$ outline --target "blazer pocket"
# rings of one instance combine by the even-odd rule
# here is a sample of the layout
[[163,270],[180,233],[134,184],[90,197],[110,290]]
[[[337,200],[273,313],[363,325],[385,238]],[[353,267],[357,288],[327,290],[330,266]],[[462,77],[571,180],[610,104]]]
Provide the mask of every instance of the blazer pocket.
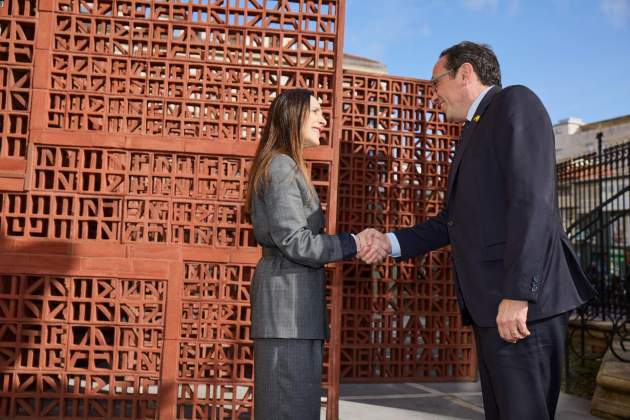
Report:
[[494,244],[485,246],[482,250],[482,260],[487,261],[502,260],[504,257],[506,242],[500,242]]

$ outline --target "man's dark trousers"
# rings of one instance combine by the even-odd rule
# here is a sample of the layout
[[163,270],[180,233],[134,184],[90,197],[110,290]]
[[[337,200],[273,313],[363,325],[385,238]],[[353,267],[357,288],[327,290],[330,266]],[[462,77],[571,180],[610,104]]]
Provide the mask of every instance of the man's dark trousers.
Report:
[[548,318],[528,323],[531,335],[514,344],[503,340],[500,336],[496,327],[485,327],[473,326],[476,340],[485,414],[487,420],[525,420],[534,419],[539,420],[554,419],[559,393],[567,329],[568,312]]

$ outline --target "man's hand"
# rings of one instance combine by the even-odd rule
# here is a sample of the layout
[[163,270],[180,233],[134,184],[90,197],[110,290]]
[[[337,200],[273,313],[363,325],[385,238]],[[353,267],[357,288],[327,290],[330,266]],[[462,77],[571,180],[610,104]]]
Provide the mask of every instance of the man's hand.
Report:
[[391,245],[386,235],[372,228],[369,228],[364,230],[357,235],[361,244],[360,249],[356,256],[368,264],[373,264],[382,261],[385,257],[391,253]]
[[499,334],[503,340],[514,343],[530,335],[530,331],[528,329],[526,324],[528,308],[528,302],[519,300],[503,299],[500,304],[498,310],[498,314],[496,320],[498,328]]

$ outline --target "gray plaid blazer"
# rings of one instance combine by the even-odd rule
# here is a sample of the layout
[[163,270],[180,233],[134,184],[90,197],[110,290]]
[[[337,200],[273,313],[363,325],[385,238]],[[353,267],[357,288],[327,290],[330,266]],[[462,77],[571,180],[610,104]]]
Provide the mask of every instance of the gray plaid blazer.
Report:
[[251,288],[252,338],[281,338],[324,339],[329,337],[325,295],[325,274],[323,266],[327,263],[355,256],[357,246],[350,234],[327,235],[323,233],[325,221],[317,194],[309,192],[309,187],[293,159],[281,153],[273,158],[268,168],[269,184],[264,184],[260,195],[254,198],[252,205],[252,222],[256,239],[263,248],[263,255],[256,268]]

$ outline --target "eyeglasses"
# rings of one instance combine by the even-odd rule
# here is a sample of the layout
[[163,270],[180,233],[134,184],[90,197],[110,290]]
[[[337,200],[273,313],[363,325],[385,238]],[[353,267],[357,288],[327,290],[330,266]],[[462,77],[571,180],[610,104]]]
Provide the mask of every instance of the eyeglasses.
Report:
[[448,70],[444,72],[436,77],[431,79],[429,83],[430,83],[430,87],[434,90],[437,89],[438,84],[439,86],[439,81],[445,76],[453,73],[451,70]]

